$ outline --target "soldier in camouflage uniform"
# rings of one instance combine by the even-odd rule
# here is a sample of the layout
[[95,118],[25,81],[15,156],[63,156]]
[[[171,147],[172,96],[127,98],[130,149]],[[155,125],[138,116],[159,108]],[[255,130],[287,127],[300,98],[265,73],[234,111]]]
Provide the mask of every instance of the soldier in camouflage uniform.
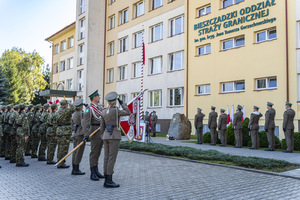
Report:
[[27,105],[23,104],[20,104],[20,113],[16,119],[17,131],[17,142],[16,161],[16,167],[26,167],[30,165],[28,163],[27,165],[24,161],[25,145],[29,135],[29,125],[28,118],[26,112],[28,108]]
[[55,103],[51,105],[51,112],[50,117],[49,117],[47,122],[48,124],[47,133],[46,131],[47,139],[47,164],[51,165],[56,163],[54,160],[54,156],[57,144],[56,129],[58,128],[55,126],[54,125],[57,120],[57,116],[56,112],[58,108],[58,105]]
[[3,106],[2,109],[1,117],[2,121],[2,133],[1,144],[0,153],[0,157],[5,157],[5,144],[6,140],[4,135],[5,121],[4,123],[5,115],[6,115],[8,110],[7,111],[7,106]]
[[[72,132],[71,117],[71,116],[75,111],[74,105],[70,105],[70,108],[68,108],[68,104],[67,100],[62,100],[60,103],[61,107],[59,109],[57,113],[57,120],[55,124],[57,127],[56,133],[58,140],[58,147],[57,158],[58,162],[60,160],[68,153],[70,140]],[[69,165],[65,165],[65,159],[62,163],[56,167],[59,168],[67,168],[71,167]]]
[[14,108],[14,112],[10,115],[9,120],[9,124],[11,127],[10,136],[11,140],[10,151],[10,163],[16,163],[16,151],[17,147],[16,132],[17,127],[15,123],[15,121],[18,115],[19,115],[20,107],[19,105],[15,105]]
[[[3,134],[2,123],[2,114],[4,111],[4,106],[2,106],[1,109],[2,113],[1,111],[0,120],[0,146],[1,148]],[[0,167],[1,169],[1,165]]]
[[10,160],[10,151],[11,139],[10,141],[11,137],[10,138],[11,125],[9,123],[9,118],[12,113],[14,110],[12,106],[13,105],[8,105],[7,108],[8,109],[7,114],[6,114],[4,119],[5,125],[4,129],[5,145],[5,160]]
[[29,123],[29,127],[30,133],[29,137],[26,143],[25,154],[25,156],[31,156],[32,142],[32,135],[31,135],[33,124],[33,120],[34,114],[33,109],[34,111],[34,107],[31,103],[29,106],[28,104],[28,110],[27,114]]
[[46,103],[43,107],[44,109],[44,110],[42,114],[40,119],[41,123],[40,127],[39,128],[40,137],[41,142],[39,146],[38,161],[47,161],[47,159],[45,157],[45,152],[47,147],[47,143],[46,132],[48,127],[48,123],[47,122],[50,115],[49,112],[50,105]]
[[33,120],[32,135],[31,133],[32,139],[32,153],[31,158],[38,158],[37,153],[38,146],[39,144],[40,136],[39,131],[39,127],[41,123],[40,121],[42,109],[42,106],[39,104],[35,106],[35,111],[34,115]]

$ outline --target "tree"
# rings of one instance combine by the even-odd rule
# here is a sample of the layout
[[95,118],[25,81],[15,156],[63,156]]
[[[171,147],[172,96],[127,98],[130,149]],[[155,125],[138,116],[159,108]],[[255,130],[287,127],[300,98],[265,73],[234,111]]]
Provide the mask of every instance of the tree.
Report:
[[6,79],[4,76],[2,69],[2,67],[0,67],[0,104],[5,105],[8,103],[8,98],[10,94],[8,81]]
[[6,50],[2,55],[0,59],[0,64],[2,67],[4,75],[8,81],[10,88],[11,94],[10,92],[9,103],[13,104],[17,104],[23,102],[28,103],[32,101],[36,95],[36,91],[44,89],[46,84],[44,78],[42,71],[42,67],[44,64],[44,59],[36,52],[28,53],[20,48],[15,48],[15,47],[10,50]]
[[[45,83],[45,88],[44,88],[45,90],[50,89],[50,82],[51,74],[49,64],[47,64],[46,69],[44,66],[43,72]],[[39,96],[39,93],[44,90],[39,89],[39,90],[35,92],[35,97],[31,103],[35,105],[37,104],[41,104],[42,105],[46,103],[47,103],[47,97],[45,97]]]

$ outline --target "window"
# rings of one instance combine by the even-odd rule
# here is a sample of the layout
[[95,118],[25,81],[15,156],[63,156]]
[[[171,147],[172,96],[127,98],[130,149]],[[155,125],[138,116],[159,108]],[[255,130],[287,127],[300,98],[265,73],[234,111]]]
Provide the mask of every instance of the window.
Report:
[[259,31],[256,35],[256,39],[257,43],[259,43],[265,41],[276,39],[277,37],[276,29],[269,29],[271,30],[267,30],[260,32]]
[[277,88],[277,78],[275,77],[271,77],[273,78],[269,78],[257,79],[256,82],[256,89],[259,90],[269,89],[273,89]]
[[211,93],[211,88],[210,84],[206,84],[208,85],[203,85],[197,86],[197,95],[206,95]]
[[151,10],[153,10],[157,8],[162,6],[163,4],[163,0],[151,0]]
[[55,64],[54,65],[54,73],[58,73],[58,63],[57,63]]
[[236,82],[232,82],[222,83],[222,92],[225,93],[230,92],[234,92],[245,91],[245,81],[238,81]]
[[82,91],[83,89],[83,70],[79,70],[78,73],[78,91]]
[[79,46],[79,65],[83,65],[84,63],[84,49],[85,45],[83,44]]
[[133,93],[131,94],[132,98],[132,99],[139,95],[141,93],[138,92]]
[[56,44],[55,47],[55,54],[58,54],[59,52],[59,44]]
[[204,45],[204,46],[197,47],[197,56],[206,55],[211,53],[211,46],[209,43],[208,45]]
[[133,36],[134,42],[133,40],[134,45],[133,43],[134,48],[136,48],[142,46],[143,40],[143,32],[137,32],[139,33],[135,33]]
[[84,39],[85,37],[85,21],[87,20],[83,19],[81,20],[80,21],[80,32],[79,39]]
[[156,90],[154,91],[150,91],[149,94],[149,106],[152,107],[159,107],[163,104],[161,103],[162,101],[162,97],[161,90]]
[[80,0],[80,14],[84,13],[86,10],[86,0]]
[[163,24],[159,24],[159,25],[154,26],[150,28],[151,37],[150,41],[151,40],[150,42],[154,42],[162,39],[163,37]]
[[128,37],[124,37],[126,38],[119,39],[119,53],[120,53],[124,52],[128,50]]
[[61,61],[60,64],[60,69],[61,73],[63,71],[65,71],[65,61]]
[[73,80],[71,79],[67,79],[67,90],[72,90],[73,86]]
[[66,41],[62,41],[61,44],[61,51],[67,50],[66,49]]
[[124,102],[125,103],[127,103],[127,95],[125,94],[122,94],[118,95],[118,98]]
[[113,29],[114,27],[115,29],[115,15],[114,15],[110,17],[109,18],[109,30]]
[[119,24],[121,25],[129,21],[127,20],[129,19],[128,16],[128,9],[126,9],[119,12],[119,14],[120,23]]
[[109,0],[109,5],[115,2],[117,0]]
[[237,4],[244,1],[245,0],[223,0],[222,3],[222,7],[225,8],[235,4]]
[[120,81],[128,79],[127,78],[127,65],[125,65],[118,68],[118,75],[119,79],[118,80]]
[[67,69],[72,69],[73,67],[74,61],[73,63],[73,58],[69,58],[68,61]]
[[142,76],[141,73],[142,66],[142,62],[136,62],[138,63],[133,63],[133,78],[137,78]]
[[114,42],[110,42],[108,45],[108,56],[110,56],[114,55]]
[[173,53],[169,55],[169,59],[170,67],[169,66],[170,71],[183,69],[184,67],[184,51],[180,51],[180,52]]
[[108,80],[107,78],[108,82],[108,83],[112,83],[114,80],[114,69],[109,69],[107,70],[107,74]]
[[176,18],[171,20],[170,23],[170,35],[172,38],[172,36],[180,34],[184,32],[184,16],[181,16]]
[[154,74],[161,73],[162,71],[162,58],[160,55],[159,57],[153,58],[150,59],[150,74]]
[[169,89],[169,106],[183,106],[184,97],[183,92],[183,88],[175,88],[173,89]]
[[68,39],[68,47],[70,48],[74,46],[74,37],[72,37]]
[[227,40],[222,42],[222,46],[223,50],[225,50],[235,48],[240,47],[245,45],[245,40],[244,36],[240,36],[242,37],[239,37]]
[[207,6],[202,7],[198,9],[197,10],[197,17],[200,17],[211,13],[211,5],[207,5]]
[[134,5],[134,18],[136,18],[142,15],[144,15],[145,11],[145,6],[143,5],[145,5],[144,1],[140,1],[142,2],[139,2]]

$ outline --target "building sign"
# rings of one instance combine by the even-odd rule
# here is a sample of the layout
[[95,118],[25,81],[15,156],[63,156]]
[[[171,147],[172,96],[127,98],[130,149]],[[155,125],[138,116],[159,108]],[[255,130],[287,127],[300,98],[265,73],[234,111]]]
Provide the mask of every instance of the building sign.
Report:
[[[201,22],[194,25],[194,30],[198,32],[198,36],[201,36],[193,41],[196,42],[201,42],[208,39],[213,39],[220,36],[247,29],[257,26],[269,23],[276,21],[276,17],[269,18],[270,12],[269,8],[270,8],[276,5],[276,0],[266,0],[238,10],[207,20]],[[248,25],[242,25],[246,23],[254,21],[261,19],[260,21],[254,22]],[[222,31],[221,32],[222,28],[227,30]],[[240,25],[240,27],[234,27]]]

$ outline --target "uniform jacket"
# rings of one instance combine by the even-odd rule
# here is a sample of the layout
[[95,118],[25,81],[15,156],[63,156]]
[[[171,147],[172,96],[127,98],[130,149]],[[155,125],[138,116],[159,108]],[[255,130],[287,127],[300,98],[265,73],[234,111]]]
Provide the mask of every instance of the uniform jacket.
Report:
[[72,133],[71,117],[72,115],[75,111],[75,107],[73,105],[69,105],[71,106],[66,108],[60,107],[59,110],[57,112],[57,124],[56,135],[71,135]]
[[144,120],[146,123],[147,121],[149,125],[150,122],[150,116],[148,115],[144,115]]
[[275,128],[275,124],[274,120],[276,113],[275,109],[271,108],[267,110],[265,116],[265,129],[271,129]]
[[217,112],[213,111],[212,110],[209,114],[208,126],[210,130],[210,128],[217,128],[217,118],[218,116]]
[[237,111],[234,115],[233,126],[237,129],[242,129],[242,122],[243,112],[241,111]]
[[[96,129],[100,127],[100,119],[101,115],[100,114],[98,115],[95,111],[95,117],[91,109],[94,109],[90,107],[92,106],[92,105],[97,108],[101,112],[103,111],[103,107],[100,106],[95,104],[91,103],[89,107],[87,107],[85,111],[81,122],[82,126],[83,135],[88,136],[96,130]],[[102,138],[102,134],[98,131],[99,132],[95,133],[93,137],[91,138]],[[96,118],[99,117],[98,119]]]
[[33,121],[34,113],[32,111],[28,111],[27,114],[29,123],[30,129],[31,130],[33,126]]
[[77,129],[74,136],[80,135],[84,135],[83,130],[82,132],[82,127],[81,123],[83,115],[83,111],[78,111],[77,109],[74,114],[73,112],[72,119],[72,125],[76,125],[77,127]]
[[227,128],[227,118],[228,118],[227,114],[224,113],[219,116],[218,126],[218,130],[226,130]]
[[35,115],[34,114],[33,123],[32,132],[37,133],[39,132],[39,127],[41,123],[40,118],[41,120],[41,112],[37,111]]
[[48,111],[44,111],[42,114],[40,119],[41,123],[39,127],[39,131],[41,134],[45,134],[48,127],[48,123],[47,123],[49,116],[50,118],[50,113]]
[[203,126],[203,119],[205,116],[205,114],[201,113],[197,114],[195,116],[194,124],[195,128],[202,128]]
[[291,109],[287,109],[284,113],[283,117],[284,117],[283,125],[283,129],[294,129],[294,124],[293,119],[294,121],[295,112],[294,110],[290,108]]
[[25,111],[21,111],[21,112],[17,117],[15,122],[17,126],[17,136],[29,136],[29,124],[27,115]]
[[151,115],[151,125],[154,126],[155,126],[158,120],[158,118],[156,114],[155,115]]
[[261,116],[262,118],[262,114],[260,112],[256,111],[256,112],[251,113],[250,117],[250,121],[248,125],[248,128],[251,130],[258,130],[259,128],[259,120]]
[[57,123],[57,112],[53,112],[53,114],[52,112],[48,118],[47,122],[48,126],[46,133],[46,134],[50,136],[54,136],[56,135]]
[[10,134],[11,135],[16,135],[16,131],[17,127],[15,123],[16,117],[17,119],[18,113],[16,112],[14,112],[10,115],[9,119],[9,123],[11,127]]

